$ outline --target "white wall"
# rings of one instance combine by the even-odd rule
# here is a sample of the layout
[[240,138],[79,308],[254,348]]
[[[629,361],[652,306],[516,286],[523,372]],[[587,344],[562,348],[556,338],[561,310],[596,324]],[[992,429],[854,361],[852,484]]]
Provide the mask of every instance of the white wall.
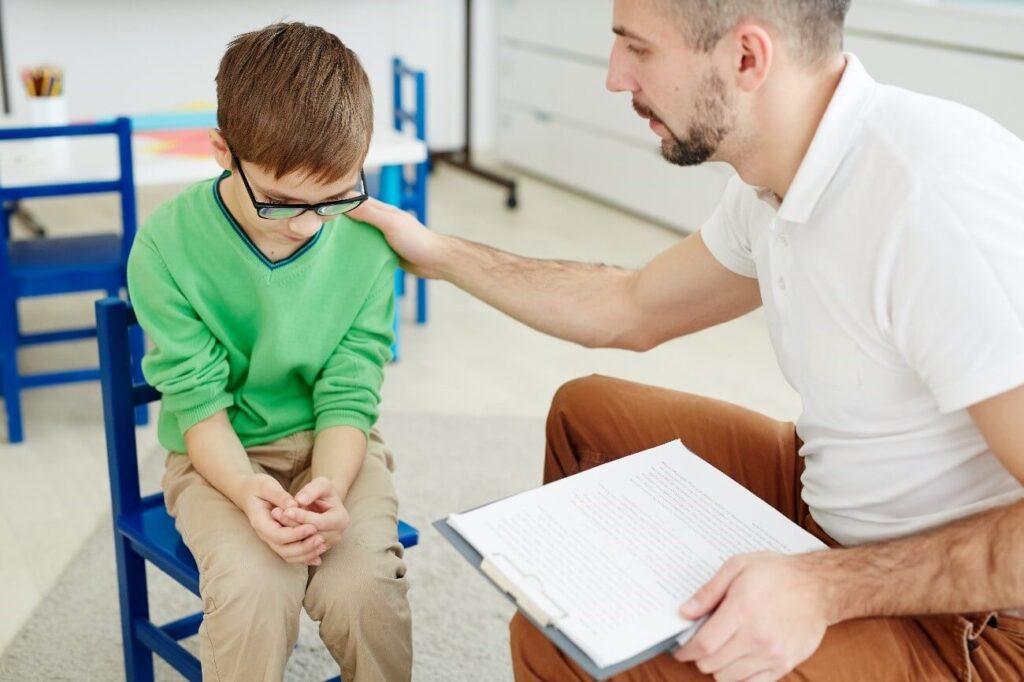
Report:
[[[464,19],[463,0],[211,0],[5,0],[2,6],[7,75],[14,111],[21,111],[25,98],[19,75],[21,67],[47,62],[64,66],[71,117],[83,118],[174,109],[194,101],[215,103],[214,75],[227,42],[235,35],[286,18],[321,25],[335,33],[359,55],[374,87],[378,126],[388,126],[391,106],[390,58],[395,53],[428,73],[428,130],[432,149],[459,148],[463,135],[463,99]],[[494,135],[494,0],[474,1],[474,147],[491,147]]]

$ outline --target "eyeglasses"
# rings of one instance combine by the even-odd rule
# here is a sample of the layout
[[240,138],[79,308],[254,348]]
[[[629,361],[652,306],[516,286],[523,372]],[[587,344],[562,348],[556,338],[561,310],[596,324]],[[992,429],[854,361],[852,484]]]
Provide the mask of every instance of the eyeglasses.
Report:
[[346,213],[354,209],[366,201],[368,197],[364,172],[360,169],[360,189],[357,195],[333,201],[322,202],[315,204],[289,204],[261,202],[257,200],[247,179],[242,169],[240,161],[237,156],[232,155],[236,167],[258,216],[265,219],[276,220],[294,218],[309,210],[314,211],[318,216],[331,217]]

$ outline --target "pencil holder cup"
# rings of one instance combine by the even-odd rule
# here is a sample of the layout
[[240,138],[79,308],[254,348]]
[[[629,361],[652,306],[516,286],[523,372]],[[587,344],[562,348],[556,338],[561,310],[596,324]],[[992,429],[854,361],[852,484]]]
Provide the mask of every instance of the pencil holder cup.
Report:
[[33,126],[65,125],[69,122],[68,103],[64,96],[38,96],[27,98],[28,123]]
[[[64,96],[38,96],[27,98],[27,117],[29,126],[54,126],[65,125],[69,123],[68,102]],[[68,165],[69,155],[69,139],[65,137],[54,137],[33,140],[33,151],[49,164],[58,169]]]

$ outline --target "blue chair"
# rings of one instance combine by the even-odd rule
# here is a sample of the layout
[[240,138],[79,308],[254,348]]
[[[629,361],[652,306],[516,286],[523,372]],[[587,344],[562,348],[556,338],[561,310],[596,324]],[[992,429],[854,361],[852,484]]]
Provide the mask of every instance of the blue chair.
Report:
[[[97,334],[94,327],[56,330],[36,333],[21,333],[16,302],[22,298],[98,290],[117,297],[125,286],[127,256],[136,231],[136,212],[132,162],[130,121],[123,117],[114,121],[100,124],[0,129],[0,141],[104,135],[116,135],[118,145],[119,177],[111,180],[70,182],[21,186],[4,186],[0,177],[0,205],[13,208],[19,201],[34,198],[119,192],[122,228],[121,234],[98,234],[25,240],[10,240],[10,209],[0,210],[0,372],[7,419],[8,441],[14,443],[23,441],[23,431],[20,390],[63,383],[95,380],[99,378],[99,369],[91,368],[23,375],[18,370],[17,356],[19,347],[91,338]],[[131,342],[137,359],[141,356],[143,337],[140,328],[132,331]],[[143,406],[135,413],[139,424],[146,423],[148,411]],[[137,360],[132,366],[133,376],[141,380],[141,371]]]
[[[150,622],[145,562],[149,561],[193,593],[199,596],[199,575],[193,558],[177,531],[164,505],[162,492],[141,497],[133,408],[159,399],[159,393],[146,383],[133,381],[131,330],[138,325],[134,313],[126,301],[116,298],[105,298],[96,303],[102,396],[107,448],[126,678],[129,682],[153,680],[153,653],[159,655],[190,681],[201,681],[200,663],[177,642],[196,634],[202,621],[202,612],[162,625]],[[412,547],[418,543],[418,530],[399,520],[398,535],[403,546]]]
[[[426,76],[424,71],[412,69],[398,57],[392,58],[393,106],[394,128],[401,132],[411,130],[416,138],[426,143]],[[412,212],[421,223],[427,225],[427,179],[429,167],[429,156],[426,160],[414,166],[411,175],[405,172],[401,173],[400,184],[401,208]],[[427,320],[427,280],[417,277],[417,323],[424,324]],[[407,100],[404,96],[404,86],[407,81],[412,81],[413,87],[414,108],[406,107]],[[400,295],[404,295],[405,285],[404,273],[401,273],[397,291]]]

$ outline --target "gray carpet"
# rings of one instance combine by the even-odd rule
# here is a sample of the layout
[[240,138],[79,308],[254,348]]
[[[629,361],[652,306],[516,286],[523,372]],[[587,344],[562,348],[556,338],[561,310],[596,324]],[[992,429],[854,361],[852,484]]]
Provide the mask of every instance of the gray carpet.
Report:
[[[421,530],[421,544],[407,553],[414,624],[414,680],[450,682],[511,679],[507,642],[507,623],[513,608],[435,532],[429,523],[451,512],[466,509],[539,484],[543,457],[543,421],[531,419],[388,414],[379,424],[395,455],[402,517]],[[58,680],[123,680],[116,579],[109,517],[100,526],[0,659],[0,681]],[[317,637],[314,624],[304,615],[298,647],[285,674],[288,680],[324,680],[338,671]],[[150,603],[154,620],[167,621],[199,610],[199,600],[160,573],[150,570]],[[143,456],[143,478],[147,488],[155,489],[162,467],[162,452],[149,452]],[[157,679],[180,679],[174,671],[158,660]],[[184,643],[196,651],[194,637]]]

